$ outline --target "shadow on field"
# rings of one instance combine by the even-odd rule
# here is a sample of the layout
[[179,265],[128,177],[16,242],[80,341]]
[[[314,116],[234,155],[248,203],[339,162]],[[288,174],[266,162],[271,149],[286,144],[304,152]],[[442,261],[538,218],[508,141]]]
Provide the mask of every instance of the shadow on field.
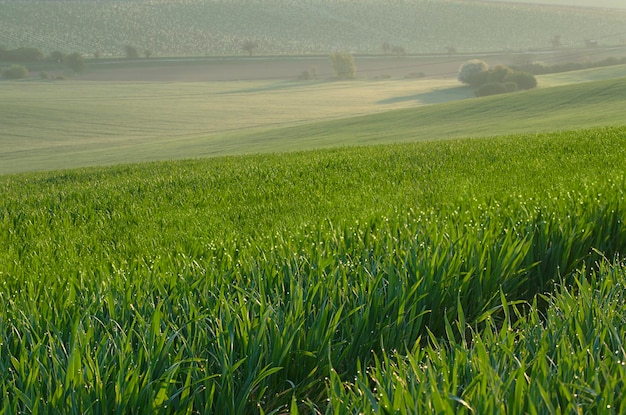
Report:
[[410,101],[415,101],[424,104],[435,104],[448,102],[462,99],[471,98],[475,96],[471,88],[464,86],[455,87],[442,89],[410,95],[390,98],[376,102],[376,104],[383,105],[395,104]]
[[310,81],[306,81],[288,80],[290,81],[285,81],[257,87],[240,89],[236,90],[228,91],[220,93],[220,95],[253,93],[285,90],[303,87],[304,86],[309,86],[328,83],[328,81],[320,80]]

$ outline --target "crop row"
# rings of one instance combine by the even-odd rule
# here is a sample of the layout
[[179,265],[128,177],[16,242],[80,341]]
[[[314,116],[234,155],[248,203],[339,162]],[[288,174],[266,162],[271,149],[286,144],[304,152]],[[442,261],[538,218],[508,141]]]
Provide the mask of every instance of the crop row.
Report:
[[451,46],[461,53],[491,50],[522,50],[551,47],[551,38],[560,34],[563,45],[583,47],[586,40],[595,39],[605,44],[623,43],[626,14],[619,12],[597,11],[455,1],[367,2],[284,2],[276,0],[261,3],[240,1],[223,2],[207,1],[184,2],[122,1],[25,1],[12,0],[0,2],[0,44],[9,48],[36,47],[47,53],[57,50],[67,53],[77,51],[85,54],[122,55],[124,45],[129,44],[161,56],[200,55],[229,55],[242,53],[242,43],[249,38],[259,43],[258,52],[266,54],[293,54],[324,53],[339,50],[361,53],[382,53],[381,45],[386,42],[401,46],[409,53],[443,53]]

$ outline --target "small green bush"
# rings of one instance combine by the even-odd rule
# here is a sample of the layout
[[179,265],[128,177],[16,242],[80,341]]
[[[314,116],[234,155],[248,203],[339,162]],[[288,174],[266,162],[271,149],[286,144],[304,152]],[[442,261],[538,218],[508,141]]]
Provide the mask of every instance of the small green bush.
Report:
[[341,52],[337,52],[330,55],[331,64],[335,72],[340,79],[354,79],[356,72],[356,66],[352,55],[348,53]]
[[515,72],[510,68],[503,65],[497,65],[488,71],[488,76],[489,82],[497,82],[504,83],[506,78],[513,74]]
[[127,59],[138,59],[139,57],[139,53],[138,49],[134,46],[128,44],[124,46],[124,52]]
[[510,92],[505,84],[500,82],[491,82],[485,84],[480,87],[475,91],[475,95],[478,97],[500,94]]
[[78,73],[83,71],[85,67],[85,63],[83,58],[81,54],[77,52],[76,52],[67,56],[65,60],[65,63],[73,72]]
[[504,85],[508,93],[509,92],[515,92],[519,90],[519,87],[517,83],[513,82],[504,82]]
[[513,82],[517,84],[520,90],[526,90],[535,88],[537,85],[537,81],[534,75],[530,73],[526,72],[513,72],[505,78],[505,82]]
[[22,79],[27,77],[28,75],[28,69],[25,67],[21,65],[11,65],[11,66],[3,71],[3,77],[10,79]]
[[484,96],[535,88],[537,85],[537,81],[534,75],[528,72],[524,72],[515,70],[503,65],[498,65],[490,69],[483,61],[473,60],[462,65],[458,75],[458,80],[476,89],[475,96]]

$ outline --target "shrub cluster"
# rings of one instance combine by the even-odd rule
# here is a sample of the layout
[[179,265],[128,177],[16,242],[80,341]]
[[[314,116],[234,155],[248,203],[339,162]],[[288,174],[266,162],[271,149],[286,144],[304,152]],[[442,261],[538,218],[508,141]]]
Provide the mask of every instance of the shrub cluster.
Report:
[[610,66],[624,64],[626,64],[626,57],[619,59],[615,57],[609,57],[602,60],[594,62],[570,62],[551,65],[546,65],[542,63],[536,62],[511,67],[515,70],[527,72],[536,75],[548,74],[565,72],[586,69]]
[[64,64],[70,69],[74,72],[78,73],[83,71],[85,67],[85,63],[82,54],[75,52],[67,55],[59,51],[55,51],[49,54],[48,60],[55,63]]
[[4,46],[0,46],[0,61],[17,62],[36,62],[44,60],[44,55],[41,51],[36,48],[28,47],[22,47],[15,49],[8,49]]
[[479,60],[472,60],[465,63],[460,67],[457,79],[461,82],[475,88],[475,94],[478,96],[485,96],[510,92],[532,89],[537,86],[537,81],[534,75],[528,72],[518,71],[503,65],[498,65],[491,68],[483,61]]
[[338,78],[343,79],[354,79],[356,72],[356,66],[352,55],[348,53],[342,52],[337,52],[330,55],[330,60],[333,68]]
[[2,74],[4,78],[11,79],[22,79],[27,77],[28,75],[28,69],[25,67],[21,65],[11,65],[11,66],[3,70]]

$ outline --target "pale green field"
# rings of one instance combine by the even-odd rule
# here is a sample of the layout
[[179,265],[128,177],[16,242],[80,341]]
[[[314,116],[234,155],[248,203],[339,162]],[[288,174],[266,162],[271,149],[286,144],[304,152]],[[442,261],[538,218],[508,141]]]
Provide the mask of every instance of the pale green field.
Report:
[[626,65],[616,65],[604,67],[596,68],[574,71],[538,76],[541,87],[546,87],[566,85],[576,83],[601,80],[614,78],[618,78],[626,76]]
[[[149,161],[253,153],[294,151],[326,147],[538,132],[623,124],[623,81],[590,81],[623,76],[624,65],[538,77],[540,89],[523,93],[474,100],[472,90],[451,79],[394,80],[335,82],[258,81],[248,82],[123,83],[72,81],[42,81],[0,82],[2,129],[0,133],[0,174]],[[347,119],[355,116],[368,116],[364,118]],[[404,110],[410,113],[390,111]]]
[[[336,119],[470,97],[473,93],[453,79],[432,80],[400,80],[335,82],[282,82],[270,81],[198,83],[98,83],[70,81],[56,82],[0,82],[0,94],[5,97],[0,104],[4,127],[0,133],[0,173],[163,159],[170,157],[161,150],[173,143],[201,142],[210,147],[212,138],[228,133],[297,125],[315,121]],[[246,146],[239,143],[221,143],[219,147],[209,149],[208,154],[226,154],[245,151]],[[193,149],[176,153],[173,157],[193,157],[197,154]]]

